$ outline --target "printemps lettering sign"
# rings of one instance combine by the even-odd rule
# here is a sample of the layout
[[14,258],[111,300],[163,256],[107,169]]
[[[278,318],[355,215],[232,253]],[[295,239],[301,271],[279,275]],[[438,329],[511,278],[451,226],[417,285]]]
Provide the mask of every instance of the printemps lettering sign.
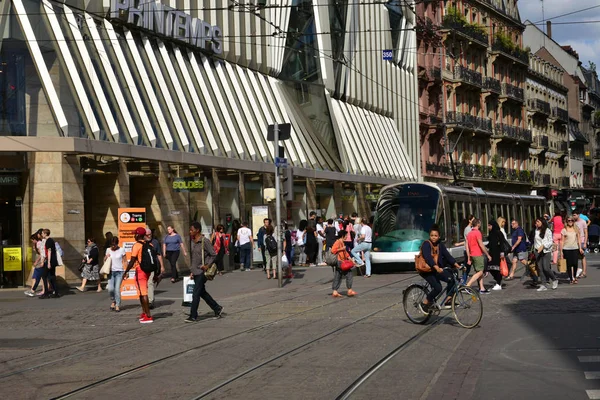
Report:
[[204,21],[189,15],[184,12],[162,4],[153,0],[111,0],[110,18],[117,19],[172,39],[178,40],[207,51],[211,51],[217,54],[222,54],[223,50],[222,39],[222,31],[220,27],[211,25]]
[[173,190],[177,192],[202,192],[205,188],[205,184],[203,178],[197,177],[193,177],[189,178],[175,178],[172,185]]

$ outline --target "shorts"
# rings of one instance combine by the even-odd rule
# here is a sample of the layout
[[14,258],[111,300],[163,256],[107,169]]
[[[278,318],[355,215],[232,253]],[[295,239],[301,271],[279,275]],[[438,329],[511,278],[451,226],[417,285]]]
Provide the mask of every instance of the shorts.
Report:
[[521,252],[517,253],[513,253],[511,259],[512,262],[516,256],[519,261],[527,260],[528,258],[528,252]]
[[147,296],[148,294],[148,282],[150,278],[150,274],[145,272],[140,269],[136,269],[136,283],[138,290],[140,296]]
[[33,272],[33,278],[34,280],[41,279],[43,276],[43,267],[38,267],[40,268],[35,268]]
[[[583,253],[579,252],[578,253],[579,259],[581,260],[585,259],[585,250]],[[584,249],[584,245],[586,244],[582,243],[581,245],[581,249]]]
[[484,260],[484,256],[471,256],[472,266],[475,272],[479,272],[484,270],[484,265],[485,267]]

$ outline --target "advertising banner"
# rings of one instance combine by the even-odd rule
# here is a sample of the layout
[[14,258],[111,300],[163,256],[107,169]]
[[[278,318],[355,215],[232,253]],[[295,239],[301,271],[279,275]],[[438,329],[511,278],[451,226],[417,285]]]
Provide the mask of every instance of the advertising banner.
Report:
[[[135,239],[134,231],[139,227],[146,227],[146,208],[118,208],[118,234],[120,247],[124,248],[126,252],[126,257],[128,264],[131,257],[131,252]],[[127,276],[123,276],[123,282],[121,288],[121,298],[124,300],[137,300],[139,297],[135,279],[135,270],[132,269]]]
[[22,267],[22,249],[19,247],[14,247],[12,248],[3,248],[3,264],[5,272],[14,271],[21,271]]

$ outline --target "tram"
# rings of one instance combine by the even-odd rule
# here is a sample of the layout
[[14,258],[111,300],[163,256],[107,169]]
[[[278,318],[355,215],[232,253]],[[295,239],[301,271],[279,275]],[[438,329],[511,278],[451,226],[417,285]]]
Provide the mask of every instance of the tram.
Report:
[[406,264],[406,268],[411,268],[423,242],[429,239],[429,230],[435,223],[440,227],[441,239],[453,257],[462,262],[464,255],[464,241],[463,232],[470,214],[482,220],[482,232],[485,238],[487,234],[487,221],[503,216],[507,221],[505,230],[509,238],[511,233],[510,221],[515,218],[527,234],[533,228],[535,219],[548,212],[548,206],[545,198],[540,196],[509,194],[496,192],[488,192],[481,189],[455,186],[449,186],[432,183],[400,183],[384,187],[381,191],[375,215],[371,256],[373,264],[396,264]]

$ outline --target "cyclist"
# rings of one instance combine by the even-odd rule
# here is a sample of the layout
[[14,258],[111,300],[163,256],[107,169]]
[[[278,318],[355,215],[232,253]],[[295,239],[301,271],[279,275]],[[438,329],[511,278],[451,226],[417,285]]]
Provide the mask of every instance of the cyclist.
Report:
[[[422,254],[427,264],[431,267],[432,271],[427,273],[419,274],[428,282],[432,289],[427,295],[421,304],[422,313],[428,313],[432,304],[434,304],[435,299],[442,290],[441,281],[447,282],[447,294],[451,294],[456,283],[451,272],[443,269],[447,265],[451,265],[455,268],[460,268],[460,266],[447,250],[443,243],[440,242],[440,231],[438,225],[433,225],[430,230],[430,239],[422,244],[421,249]],[[444,304],[445,309],[451,307],[451,295],[448,295]]]

